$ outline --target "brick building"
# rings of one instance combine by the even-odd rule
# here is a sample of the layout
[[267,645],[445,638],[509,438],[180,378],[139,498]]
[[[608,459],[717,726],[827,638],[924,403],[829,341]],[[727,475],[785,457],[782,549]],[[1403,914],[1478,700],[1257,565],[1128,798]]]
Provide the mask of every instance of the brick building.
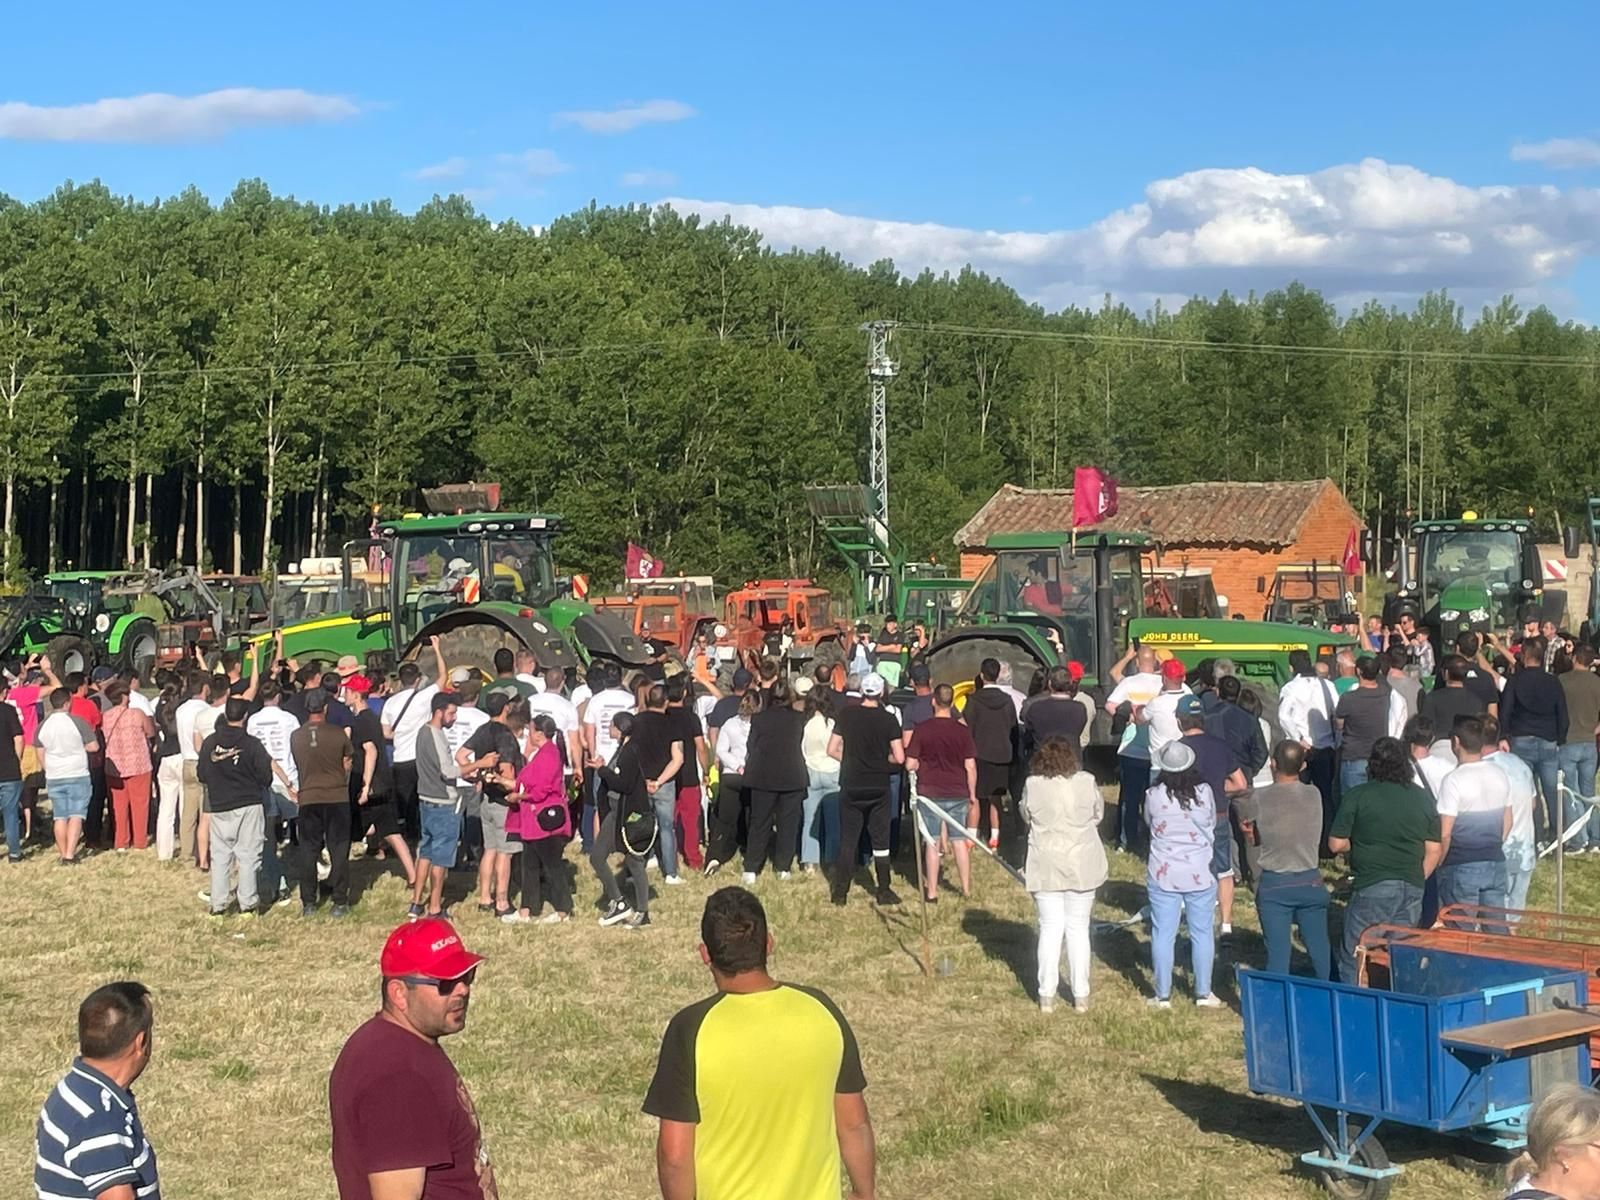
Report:
[[[1210,568],[1216,593],[1227,597],[1230,612],[1259,620],[1265,607],[1264,588],[1269,587],[1279,564],[1316,562],[1333,565],[1341,562],[1351,530],[1360,530],[1361,520],[1332,480],[1282,482],[1213,482],[1154,487],[1120,487],[1118,513],[1106,524],[1122,531],[1145,533],[1159,544],[1162,567]],[[1071,489],[1029,489],[1006,484],[955,535],[963,578],[976,578],[991,557],[983,548],[990,535],[1069,530],[1072,518]]]

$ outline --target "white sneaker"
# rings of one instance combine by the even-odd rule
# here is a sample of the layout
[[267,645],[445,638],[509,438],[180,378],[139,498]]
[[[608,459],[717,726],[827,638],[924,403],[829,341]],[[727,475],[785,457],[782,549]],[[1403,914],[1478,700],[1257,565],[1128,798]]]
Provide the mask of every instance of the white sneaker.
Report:
[[682,885],[686,882],[682,877],[675,874],[664,876],[663,884],[674,886]]
[[652,856],[647,862],[646,867],[647,873],[658,873],[660,869],[658,860]]
[[1073,1005],[1074,1011],[1081,1014],[1089,1012],[1089,1002],[1087,998],[1074,999]]
[[202,889],[197,892],[197,896],[201,901],[209,903],[211,898],[209,889]]
[[1197,1008],[1218,1009],[1225,1007],[1224,1003],[1213,994],[1195,998],[1195,1005]]
[[1053,996],[1044,996],[1040,998],[1039,1005],[1040,1012],[1044,1014],[1053,1013],[1055,1001]]
[[789,871],[779,871],[777,874],[777,879],[781,881],[786,881],[792,879],[792,873]]
[[1151,997],[1146,1000],[1146,1006],[1153,1009],[1165,1010],[1169,1010],[1173,1007],[1170,999],[1163,999]]
[[553,912],[540,917],[536,922],[542,925],[551,925],[565,922],[569,919],[567,914],[560,912]]
[[502,923],[511,924],[519,924],[530,923],[532,918],[516,910],[514,910],[505,914],[499,918]]
[[746,871],[741,874],[741,883],[745,885],[755,884],[757,877],[756,873]]
[[716,859],[712,859],[706,863],[702,873],[706,877],[714,876],[720,869],[722,865],[721,861]]

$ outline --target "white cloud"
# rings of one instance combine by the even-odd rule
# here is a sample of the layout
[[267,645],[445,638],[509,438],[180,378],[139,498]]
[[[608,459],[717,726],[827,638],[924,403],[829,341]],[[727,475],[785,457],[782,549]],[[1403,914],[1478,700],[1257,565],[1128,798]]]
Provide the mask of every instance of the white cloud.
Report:
[[655,99],[636,104],[627,104],[611,110],[589,110],[560,112],[554,118],[554,125],[574,124],[589,133],[608,135],[627,132],[645,124],[677,122],[697,115],[696,110],[683,102],[669,99]]
[[108,98],[77,105],[46,107],[15,101],[0,103],[0,138],[27,141],[142,143],[165,143],[214,140],[240,129],[276,125],[298,125],[347,119],[359,114],[360,108],[347,98],[292,89],[230,88],[187,97],[156,93],[124,98]]
[[419,168],[411,173],[412,178],[423,181],[456,179],[465,174],[469,166],[467,158],[459,156],[452,156],[440,162]]
[[674,186],[677,182],[677,176],[671,172],[645,168],[626,172],[621,175],[619,181],[622,186],[630,188],[664,188]]
[[570,171],[572,166],[561,159],[556,153],[548,149],[529,149],[519,152],[498,154],[495,159],[501,166],[529,179],[545,179]]
[[1519,142],[1513,145],[1511,155],[1512,160],[1539,162],[1555,168],[1584,168],[1600,166],[1600,141],[1589,138],[1555,138],[1536,143]]
[[1435,288],[1451,288],[1465,303],[1509,293],[1536,294],[1559,284],[1579,260],[1600,248],[1600,190],[1547,187],[1470,187],[1405,166],[1370,159],[1303,175],[1279,175],[1255,168],[1200,170],[1149,184],[1143,201],[1112,213],[1085,228],[1044,232],[1009,232],[870,218],[821,209],[684,199],[665,200],[677,210],[753,226],[777,247],[825,248],[861,265],[891,257],[903,273],[956,272],[969,265],[1004,279],[1027,297],[1051,307],[1096,302],[1108,292],[1132,304],[1278,287],[1298,279],[1342,304],[1381,296],[1398,302]]

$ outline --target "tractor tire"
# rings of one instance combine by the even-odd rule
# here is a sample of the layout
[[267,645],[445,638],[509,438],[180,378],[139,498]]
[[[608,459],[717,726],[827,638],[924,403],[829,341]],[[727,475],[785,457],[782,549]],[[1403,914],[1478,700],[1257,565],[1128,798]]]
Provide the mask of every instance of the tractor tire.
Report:
[[89,642],[75,634],[61,634],[51,640],[46,648],[46,654],[57,677],[64,679],[68,673],[80,672],[86,675],[93,669],[96,660],[93,648]]
[[1045,662],[1038,659],[1024,643],[1006,638],[969,638],[935,650],[928,658],[932,681],[935,685],[948,684],[954,687],[974,680],[984,659],[992,658],[1011,665],[1013,686],[1025,692],[1035,670],[1059,665],[1056,661]]
[[[457,627],[440,635],[441,651],[449,667],[467,667],[477,669],[485,680],[493,679],[495,674],[493,659],[495,651],[503,647],[516,651],[525,647],[522,641],[502,625],[490,622]],[[412,658],[427,675],[432,666],[433,658],[431,651],[425,652],[419,649]],[[447,686],[447,681],[436,681],[442,687]]]
[[831,669],[845,661],[845,655],[838,639],[830,639],[816,644],[811,663],[815,666],[826,666]]
[[123,634],[118,664],[120,669],[135,671],[140,686],[148,687],[153,683],[157,653],[157,630],[153,621],[142,619],[132,623]]

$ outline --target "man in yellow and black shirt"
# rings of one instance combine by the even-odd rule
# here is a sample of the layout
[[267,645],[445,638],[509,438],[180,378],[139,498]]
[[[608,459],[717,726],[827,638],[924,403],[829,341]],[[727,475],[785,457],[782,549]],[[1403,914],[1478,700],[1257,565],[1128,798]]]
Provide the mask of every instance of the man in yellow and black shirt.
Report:
[[762,906],[752,893],[731,886],[709,897],[702,920],[701,956],[711,970],[717,993],[679,1012],[669,1024],[643,1109],[660,1120],[657,1162],[663,1200],[838,1200],[841,1158],[850,1180],[852,1200],[875,1200],[875,1145],[863,1091],[866,1086],[854,1033],[833,1002],[817,989],[775,982],[766,970],[772,942]]

